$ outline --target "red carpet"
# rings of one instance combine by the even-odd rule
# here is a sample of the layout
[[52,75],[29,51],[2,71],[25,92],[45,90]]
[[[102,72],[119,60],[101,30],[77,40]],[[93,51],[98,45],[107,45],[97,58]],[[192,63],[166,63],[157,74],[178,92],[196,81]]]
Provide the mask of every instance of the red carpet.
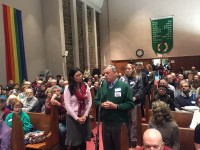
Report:
[[[95,127],[92,131],[95,136],[94,135],[94,139],[93,137],[90,142],[87,142],[87,150],[95,150],[95,142],[94,142],[96,139],[97,127]],[[99,150],[103,150],[102,134],[102,126],[100,122],[99,131]]]

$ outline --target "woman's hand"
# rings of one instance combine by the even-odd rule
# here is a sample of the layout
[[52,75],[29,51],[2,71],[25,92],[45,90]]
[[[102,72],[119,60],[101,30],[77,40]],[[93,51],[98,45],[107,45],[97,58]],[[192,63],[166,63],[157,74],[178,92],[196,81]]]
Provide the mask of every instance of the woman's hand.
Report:
[[84,114],[83,116],[78,118],[77,121],[81,124],[83,124],[86,120],[86,116]]
[[64,120],[66,116],[67,115],[59,115],[59,119],[62,120]]
[[81,117],[84,122],[86,121],[86,116],[84,115]]

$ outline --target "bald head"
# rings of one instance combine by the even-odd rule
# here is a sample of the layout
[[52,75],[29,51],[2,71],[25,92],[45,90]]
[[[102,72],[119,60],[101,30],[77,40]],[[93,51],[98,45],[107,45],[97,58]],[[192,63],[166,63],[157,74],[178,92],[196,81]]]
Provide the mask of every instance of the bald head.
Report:
[[144,145],[144,149],[147,150],[147,149],[149,150],[154,149],[159,150],[163,150],[164,146],[163,148],[163,142],[161,133],[157,130],[155,129],[147,129],[144,133],[143,137]]

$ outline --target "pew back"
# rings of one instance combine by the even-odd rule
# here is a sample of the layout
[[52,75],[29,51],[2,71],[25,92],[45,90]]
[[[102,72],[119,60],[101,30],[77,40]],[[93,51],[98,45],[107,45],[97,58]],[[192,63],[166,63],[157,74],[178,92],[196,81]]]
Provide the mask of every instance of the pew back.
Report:
[[180,128],[181,127],[188,128],[190,125],[193,117],[193,113],[189,112],[178,112],[172,111],[172,116],[173,114],[174,119]]
[[92,104],[90,112],[90,116],[91,114],[92,118],[90,118],[90,120],[91,127],[93,130],[96,126],[96,121],[97,123],[96,116],[96,106],[95,108],[94,103],[95,95],[94,88],[92,88],[90,89],[92,100]]
[[[189,128],[183,128],[179,127],[179,136],[180,146],[180,150],[195,150],[194,141],[194,130]],[[148,128],[148,124],[144,123],[142,123],[142,136],[143,134]]]
[[194,130],[189,128],[185,128],[179,127],[179,132],[180,146],[180,150],[195,150],[194,141]]
[[128,150],[129,146],[129,141],[128,143],[129,140],[127,127],[125,123],[124,122],[121,126],[121,138],[120,136],[121,140],[120,146],[121,146],[120,150]]
[[[36,144],[30,144],[24,145],[24,137],[23,126],[21,122],[21,120],[19,116],[17,117],[13,116],[13,122],[11,136],[12,137],[11,140],[12,150],[21,150],[25,149],[23,147],[26,149],[50,149],[59,144],[59,137],[58,118],[58,111],[56,106],[52,106],[51,110],[51,114],[35,113],[31,112],[27,113],[29,115],[31,122],[36,130],[40,130],[45,131],[48,133],[46,138],[44,142]],[[16,148],[18,147],[21,147],[21,149]]]
[[[29,115],[31,122],[34,128],[38,130],[50,132],[51,131],[51,127],[48,123],[52,122],[51,121],[51,115],[44,114],[42,113],[38,113],[28,112],[27,114]],[[45,121],[46,123],[43,122]]]
[[[172,114],[174,119],[180,128],[181,127],[188,128],[191,123],[193,117],[193,113],[189,112],[181,112],[171,111]],[[147,118],[147,122],[145,123],[148,123],[151,115],[152,115],[152,111],[150,110],[149,109],[147,117],[148,115],[149,117]]]
[[11,138],[11,149],[14,150],[23,150],[25,149],[24,140],[24,135],[23,126],[20,118],[19,115],[14,113],[13,115],[12,122]]
[[141,110],[140,106],[137,106],[137,145],[142,146],[143,144],[143,135],[142,132],[143,134],[142,129],[142,119]]
[[31,122],[33,125],[35,129],[39,130],[46,131],[48,134],[45,140],[45,142],[36,144],[30,144],[26,145],[26,148],[39,149],[49,149],[58,144],[59,144],[59,130],[58,123],[59,125],[58,116],[58,111],[56,106],[52,106],[51,108],[51,112],[50,114],[38,113],[28,112],[27,114],[29,115]]

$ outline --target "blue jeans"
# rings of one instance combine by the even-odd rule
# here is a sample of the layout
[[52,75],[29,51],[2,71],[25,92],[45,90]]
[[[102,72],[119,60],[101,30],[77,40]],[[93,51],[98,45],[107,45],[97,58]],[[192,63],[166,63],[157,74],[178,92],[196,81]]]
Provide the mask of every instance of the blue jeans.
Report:
[[59,124],[59,130],[60,142],[62,146],[65,146],[65,141],[67,130],[66,124],[61,122]]

